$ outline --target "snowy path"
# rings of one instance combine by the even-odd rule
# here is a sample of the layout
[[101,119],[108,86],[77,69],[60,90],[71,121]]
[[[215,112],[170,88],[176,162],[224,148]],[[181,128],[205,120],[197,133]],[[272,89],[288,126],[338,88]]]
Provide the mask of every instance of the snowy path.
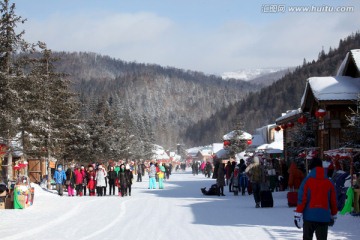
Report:
[[[43,190],[39,187],[36,188],[34,205],[24,210],[0,210],[0,240],[28,239],[41,240],[74,239],[78,240],[93,239],[145,239],[158,240],[225,239],[229,240],[256,239],[301,239],[302,232],[293,226],[293,208],[287,208],[286,192],[277,192],[273,194],[275,203],[274,208],[264,209],[255,209],[253,196],[233,196],[225,186],[225,197],[211,196],[203,196],[200,191],[201,187],[209,187],[215,180],[206,178],[202,175],[194,176],[188,172],[183,173],[173,173],[169,181],[165,182],[165,189],[147,189],[149,179],[145,176],[142,183],[134,182],[131,197],[108,196],[104,197],[61,197]],[[329,232],[329,239],[356,239],[360,234],[360,218],[349,216],[339,216],[337,223]]]

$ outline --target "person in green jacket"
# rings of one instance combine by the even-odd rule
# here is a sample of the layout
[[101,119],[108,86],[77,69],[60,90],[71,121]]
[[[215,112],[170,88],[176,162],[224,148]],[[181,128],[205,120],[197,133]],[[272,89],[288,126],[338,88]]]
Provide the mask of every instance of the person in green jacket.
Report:
[[164,187],[163,183],[165,174],[165,168],[162,163],[159,163],[159,169],[157,173],[159,178],[159,189],[163,189]]

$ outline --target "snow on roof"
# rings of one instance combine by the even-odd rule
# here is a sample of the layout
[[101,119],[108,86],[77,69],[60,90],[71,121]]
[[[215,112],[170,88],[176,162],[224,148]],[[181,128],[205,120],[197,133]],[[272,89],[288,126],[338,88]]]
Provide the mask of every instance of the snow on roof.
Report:
[[204,147],[199,150],[203,157],[204,156],[208,156],[212,155],[213,151],[212,153],[212,146],[208,146]]
[[283,120],[296,115],[302,112],[303,111],[299,108],[294,110],[289,110],[285,113],[282,114],[282,116],[276,119],[276,122]]
[[223,149],[223,143],[213,143],[212,146],[212,152],[215,153],[219,151],[221,149]]
[[337,72],[336,76],[342,76],[344,71],[344,69],[348,60],[349,56],[349,52],[348,52],[345,57],[340,66]]
[[166,152],[164,151],[165,152],[160,153],[162,152],[156,152],[154,153],[153,151],[153,154],[152,159],[161,160],[165,160],[170,159],[170,158]]
[[355,49],[350,51],[354,60],[355,64],[356,65],[359,72],[360,72],[360,49]]
[[152,152],[153,154],[152,158],[157,160],[164,159],[168,159],[170,158],[168,154],[166,152],[163,147],[159,145],[153,144],[153,148]]
[[360,49],[355,49],[350,51],[353,57],[355,63],[360,73]]
[[303,106],[307,92],[311,89],[314,95],[314,97],[317,101],[336,100],[356,100],[358,95],[360,91],[360,78],[354,78],[343,76],[337,76],[335,77],[312,77],[307,80],[305,91],[301,101],[301,105]]
[[[242,131],[242,134],[236,138],[242,140],[247,140],[252,139],[252,135],[246,132]],[[228,133],[223,136],[223,140],[229,140],[234,139],[236,135],[236,131],[234,131],[236,130],[232,131]]]
[[257,147],[256,151],[266,151],[268,153],[282,153],[283,149],[283,142],[281,141],[277,141],[269,144],[264,144],[258,147]]
[[356,66],[358,71],[360,72],[360,49],[355,49],[351,50],[347,53],[345,58],[341,64],[337,72],[336,76],[342,76],[344,75],[344,71],[350,56],[353,60]]

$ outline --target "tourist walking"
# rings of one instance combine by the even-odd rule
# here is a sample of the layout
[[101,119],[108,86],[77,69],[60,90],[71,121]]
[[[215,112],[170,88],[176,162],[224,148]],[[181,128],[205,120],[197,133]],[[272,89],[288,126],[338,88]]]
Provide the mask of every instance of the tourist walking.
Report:
[[125,173],[125,166],[126,165],[122,164],[120,165],[120,169],[118,173],[118,178],[119,186],[118,188],[119,196],[124,197],[125,195],[126,188],[127,186],[127,181]]
[[106,181],[107,173],[105,169],[103,168],[102,164],[99,164],[98,169],[96,172],[96,176],[95,178],[96,182],[96,186],[97,196],[102,196],[106,195],[105,190],[106,192]]
[[125,197],[126,195],[131,196],[131,188],[133,179],[133,175],[132,170],[131,170],[129,165],[127,164],[125,167],[125,176],[126,182]]
[[260,162],[260,161],[259,157],[255,156],[252,163],[247,167],[245,171],[248,175],[250,179],[251,184],[255,202],[256,203],[255,207],[259,209],[261,201],[260,194],[261,188],[261,184],[266,182],[265,179],[265,175],[263,167]]
[[139,162],[137,166],[137,182],[142,182],[143,165],[142,165],[140,161]]
[[66,176],[65,172],[62,168],[62,165],[58,165],[57,169],[54,174],[54,180],[56,184],[56,189],[59,195],[62,196],[63,196],[63,184],[64,184],[66,180]]
[[163,163],[159,163],[159,169],[157,173],[158,174],[159,182],[158,181],[159,185],[159,189],[163,189],[164,187],[163,183],[165,174],[165,167],[161,164]]
[[156,168],[154,163],[152,162],[150,162],[150,167],[148,171],[149,179],[149,189],[155,189],[156,187]]
[[295,223],[298,228],[301,228],[301,221],[303,218],[303,240],[312,240],[315,232],[316,240],[326,240],[328,233],[328,226],[333,226],[337,216],[337,203],[335,187],[332,181],[328,179],[323,168],[321,159],[317,158],[313,158],[311,161],[310,166],[311,171],[302,182],[298,192],[298,203],[294,215]]
[[75,180],[76,182],[74,170],[74,165],[72,165],[67,169],[66,174],[66,181],[65,183],[67,187],[68,191],[68,196],[74,196]]
[[107,175],[108,176],[109,190],[109,195],[115,195],[115,183],[117,176],[116,172],[115,171],[113,165],[112,167],[111,165],[110,170]]

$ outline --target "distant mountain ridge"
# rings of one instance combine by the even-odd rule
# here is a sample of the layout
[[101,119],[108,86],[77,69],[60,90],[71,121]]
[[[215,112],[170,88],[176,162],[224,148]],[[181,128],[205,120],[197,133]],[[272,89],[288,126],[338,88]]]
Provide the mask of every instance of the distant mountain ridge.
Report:
[[278,71],[272,72],[267,74],[261,75],[255,78],[250,80],[251,83],[261,85],[262,87],[269,86],[275,82],[279,80],[285,76],[285,75],[290,73],[294,71],[295,69],[293,66],[292,68],[288,68],[282,69]]
[[169,148],[183,142],[182,136],[187,128],[192,125],[210,118],[214,113],[244,99],[249,93],[259,91],[260,87],[249,82],[238,80],[231,80],[225,81],[220,77],[213,75],[206,75],[200,72],[190,71],[157,65],[126,62],[93,53],[68,53],[63,52],[55,54],[62,60],[56,63],[57,70],[69,74],[74,89],[81,97],[83,112],[90,112],[89,109],[100,99],[106,98],[113,108],[123,109],[129,113],[134,120],[140,116],[146,116],[151,123],[155,138],[157,144]]
[[221,76],[224,80],[233,79],[248,81],[258,78],[262,76],[274,73],[284,70],[288,68],[257,68],[251,69],[243,69],[238,71],[228,72],[224,72]]

